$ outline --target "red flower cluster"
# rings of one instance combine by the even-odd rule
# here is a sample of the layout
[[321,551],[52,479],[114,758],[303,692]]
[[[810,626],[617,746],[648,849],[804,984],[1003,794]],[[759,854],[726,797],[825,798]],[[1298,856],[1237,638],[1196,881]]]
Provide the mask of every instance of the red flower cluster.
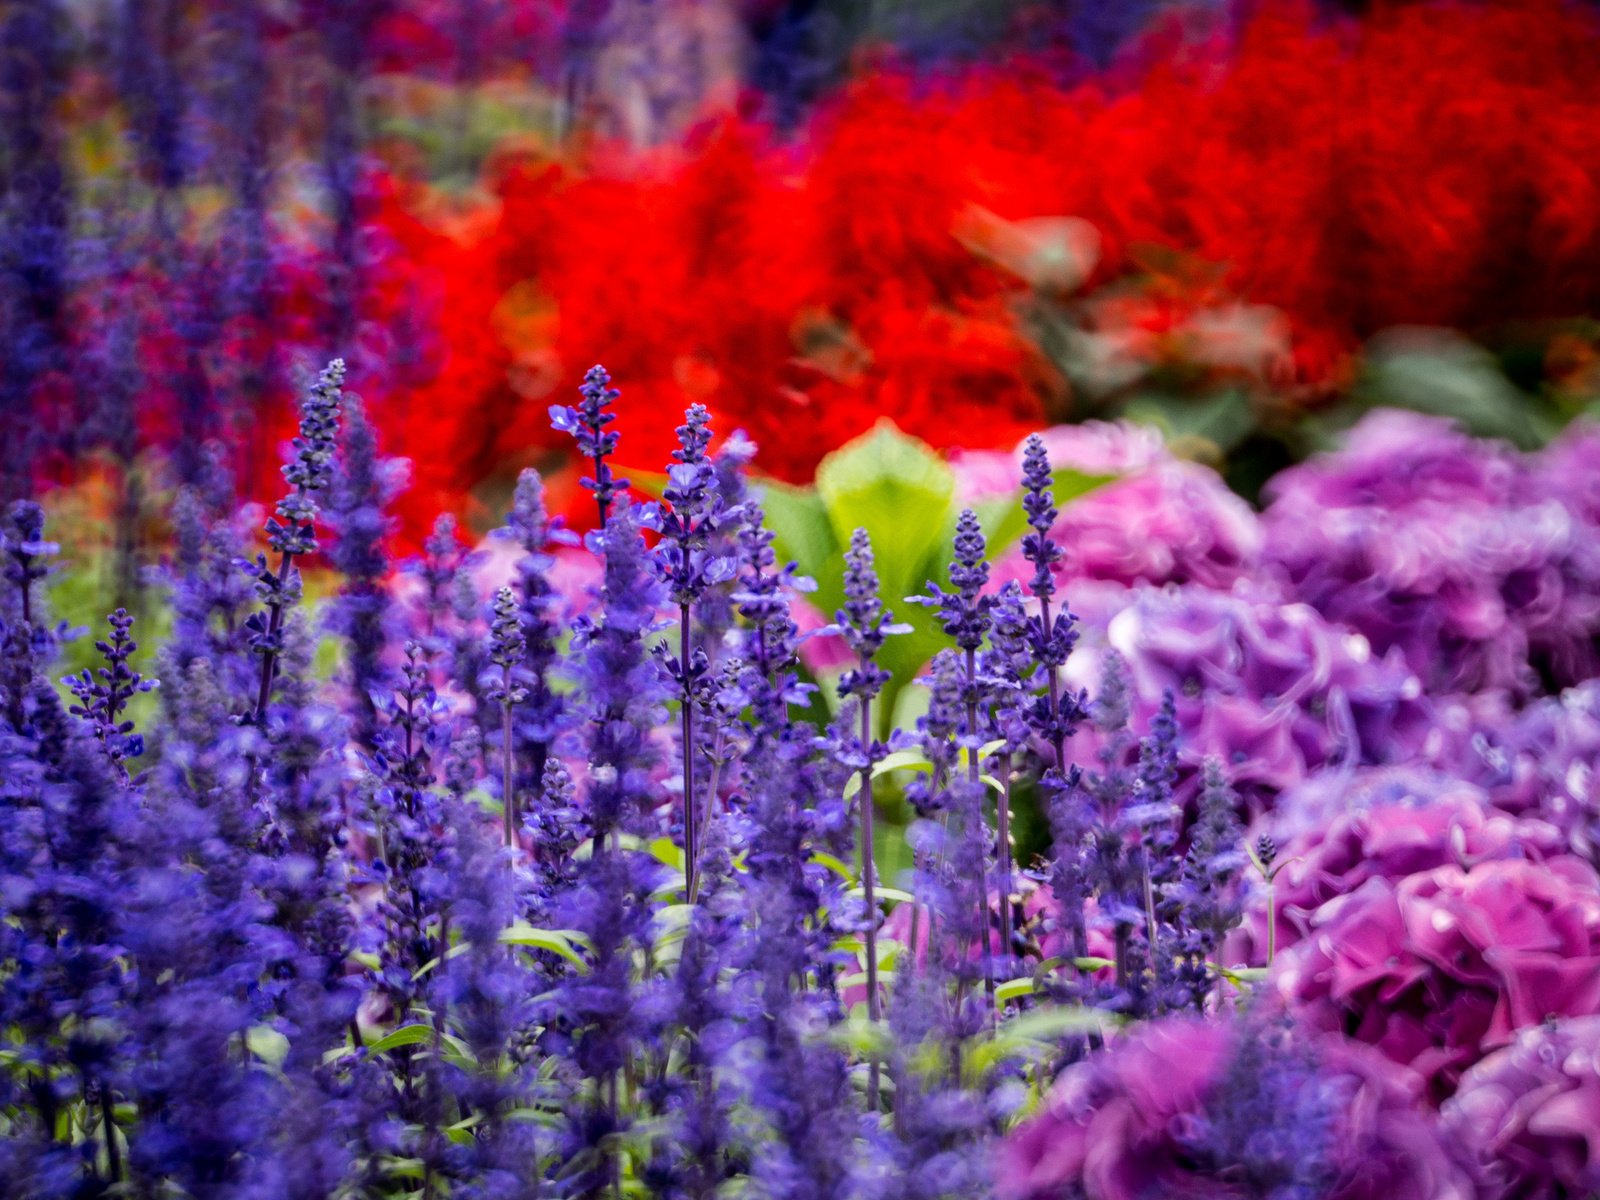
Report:
[[[1600,31],[1591,14],[1551,1],[1398,8],[1355,22],[1319,23],[1307,12],[1270,6],[1228,36],[1148,41],[1142,63],[1068,86],[1034,63],[991,64],[932,82],[891,66],[868,72],[815,115],[803,138],[782,142],[756,120],[731,120],[703,130],[690,146],[638,158],[593,151],[583,166],[508,155],[492,173],[498,204],[475,234],[448,236],[416,220],[397,191],[379,211],[442,347],[435,379],[392,397],[407,413],[397,449],[418,460],[420,513],[489,473],[550,445],[545,405],[566,398],[586,365],[603,359],[623,387],[624,461],[659,463],[685,404],[698,400],[762,445],[761,467],[787,477],[805,477],[821,455],[885,415],[934,444],[1004,445],[1049,413],[1071,413],[1064,382],[1014,312],[1019,281],[982,238],[996,223],[1070,214],[1093,223],[1102,247],[1091,285],[1150,271],[1173,251],[1218,269],[1179,288],[1195,303],[1219,293],[1279,307],[1290,317],[1299,377],[1327,377],[1370,332],[1404,322],[1472,328],[1506,320],[1600,310],[1600,102],[1590,82]],[[1172,278],[1153,289],[1152,312],[1171,308]]]

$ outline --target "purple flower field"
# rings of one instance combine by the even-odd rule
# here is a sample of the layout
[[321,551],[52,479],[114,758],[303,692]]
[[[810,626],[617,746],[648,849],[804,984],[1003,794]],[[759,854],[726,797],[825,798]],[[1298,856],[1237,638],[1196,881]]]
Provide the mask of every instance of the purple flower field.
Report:
[[[1275,475],[1259,513],[1147,431],[1119,423],[1054,429],[1007,453],[934,454],[888,425],[824,461],[813,490],[752,478],[750,443],[691,407],[663,473],[629,483],[611,465],[628,437],[599,366],[551,422],[574,439],[596,525],[582,539],[549,511],[538,472],[523,472],[499,527],[476,546],[445,516],[419,556],[392,562],[389,511],[405,482],[335,361],[306,386],[270,516],[247,504],[215,454],[172,499],[170,542],[149,579],[159,645],[121,608],[87,633],[52,614],[75,569],[37,502],[17,500],[4,515],[0,635],[0,1193],[21,1197],[539,1197],[1482,1200],[1588,1197],[1600,1189],[1600,683],[1600,460],[1582,423],[1537,453],[1467,437],[1441,418],[1375,410],[1337,448]],[[86,637],[98,666],[72,673]]]

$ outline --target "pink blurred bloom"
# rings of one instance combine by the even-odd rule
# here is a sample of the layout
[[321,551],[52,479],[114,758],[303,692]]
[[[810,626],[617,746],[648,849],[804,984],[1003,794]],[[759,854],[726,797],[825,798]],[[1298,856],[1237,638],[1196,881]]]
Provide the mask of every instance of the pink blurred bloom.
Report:
[[1436,1100],[1451,1094],[1463,1070],[1512,1039],[1516,1031],[1552,1017],[1600,1013],[1600,880],[1586,862],[1565,854],[1540,863],[1523,860],[1493,860],[1466,870],[1452,864],[1395,881],[1375,875],[1351,892],[1328,901],[1310,915],[1306,937],[1279,957],[1275,970],[1278,989],[1316,1027],[1342,1030],[1425,1076]]
[[1489,1193],[1501,1200],[1522,1200],[1559,1195],[1575,1196],[1600,1193],[1600,1017],[1590,1016],[1562,1020],[1521,1031],[1510,1045],[1498,1050],[1464,1074],[1457,1094],[1442,1109],[1443,1126],[1479,1154]]

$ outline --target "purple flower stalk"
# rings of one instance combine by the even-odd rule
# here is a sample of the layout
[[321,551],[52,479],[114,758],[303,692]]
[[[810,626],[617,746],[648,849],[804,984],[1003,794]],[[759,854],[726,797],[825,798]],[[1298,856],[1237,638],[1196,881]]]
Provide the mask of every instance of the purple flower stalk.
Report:
[[258,725],[264,721],[281,647],[285,611],[299,599],[299,574],[293,567],[293,558],[316,549],[314,522],[318,512],[317,495],[331,484],[345,363],[335,358],[324,368],[301,402],[300,434],[294,441],[295,455],[282,471],[293,490],[277,504],[276,515],[266,522],[269,545],[280,556],[276,570],[268,570],[264,556],[256,567],[257,591],[268,611],[250,617],[251,646],[261,657],[260,682],[252,719]]
[[616,418],[616,413],[605,411],[621,394],[610,386],[611,377],[603,366],[596,365],[587,372],[579,390],[582,401],[578,407],[555,405],[549,409],[552,427],[572,435],[581,454],[592,462],[593,475],[582,480],[582,486],[595,495],[601,529],[605,528],[613,499],[628,486],[628,481],[614,476],[606,459],[615,451],[619,435],[605,430]]
[[[954,537],[954,554],[949,570],[950,593],[929,581],[929,596],[911,599],[936,607],[942,627],[962,652],[964,669],[961,694],[964,717],[956,742],[967,751],[967,783],[977,789],[975,802],[956,815],[971,825],[962,832],[969,838],[988,837],[981,800],[979,749],[981,742],[979,710],[987,701],[989,688],[979,675],[976,659],[991,626],[995,598],[982,594],[989,577],[985,540],[975,513],[968,508],[959,514]],[[986,987],[993,993],[994,976],[988,926],[987,873],[980,858],[978,899],[983,915],[979,935]]]
[[1052,614],[1051,602],[1055,595],[1053,568],[1063,555],[1050,533],[1059,513],[1054,504],[1052,475],[1044,443],[1037,434],[1025,442],[1023,472],[1024,492],[1023,505],[1029,529],[1022,542],[1023,554],[1035,569],[1027,588],[1039,602],[1039,615],[1029,621],[1029,636],[1035,659],[1046,677],[1047,697],[1033,711],[1033,725],[1054,751],[1054,765],[1058,771],[1066,771],[1065,743],[1083,716],[1081,705],[1061,695],[1059,673],[1077,641],[1076,620],[1064,605]]
[[385,511],[404,483],[404,463],[382,458],[378,452],[377,433],[358,398],[346,397],[344,411],[343,453],[337,460],[326,506],[326,520],[336,536],[328,557],[343,579],[329,624],[348,640],[348,684],[354,700],[357,740],[370,747],[376,732],[376,698],[385,691],[383,660],[389,641],[392,618],[387,579],[390,567],[383,543],[394,525]]
[[134,722],[119,719],[133,696],[153,690],[158,681],[145,678],[129,666],[129,660],[139,647],[130,635],[134,619],[121,607],[107,618],[112,629],[110,641],[97,641],[96,645],[107,665],[92,672],[88,668],[64,681],[79,702],[68,710],[74,715],[87,719],[106,756],[125,785],[130,781],[124,761],[143,755],[145,739],[134,732]]
[[503,829],[506,846],[516,846],[519,823],[516,804],[515,749],[512,720],[514,706],[526,697],[526,691],[516,679],[524,656],[525,642],[520,622],[520,612],[514,592],[509,586],[503,586],[496,593],[490,630],[490,660],[499,670],[499,676],[487,695],[491,702],[498,702],[501,708]]
[[[882,606],[870,539],[865,529],[856,528],[845,556],[844,590],[847,601],[836,617],[848,645],[857,657],[857,665],[842,676],[837,687],[841,700],[854,699],[859,709],[859,735],[848,748],[847,761],[859,770],[860,787],[858,793],[863,888],[866,917],[865,937],[868,1019],[876,1023],[881,1017],[878,983],[877,933],[880,917],[877,904],[872,775],[874,765],[885,755],[887,747],[873,738],[872,705],[891,675],[874,661],[889,635],[909,631],[907,626],[893,624],[893,615]],[[875,1109],[878,1101],[877,1060],[873,1060],[868,1103]]]
[[519,765],[524,769],[520,788],[529,793],[541,786],[553,743],[566,725],[566,704],[551,682],[559,651],[561,598],[550,581],[553,545],[575,541],[559,517],[552,520],[545,509],[543,480],[531,467],[519,474],[512,508],[499,535],[517,543],[522,552],[513,567],[525,649],[520,671],[526,696],[514,709],[514,727]]
[[687,895],[693,898],[697,893],[699,808],[694,781],[696,750],[693,719],[697,695],[704,688],[711,665],[705,652],[694,648],[691,621],[695,606],[710,587],[733,576],[734,561],[710,552],[709,538],[718,525],[738,517],[721,509],[716,467],[706,453],[711,437],[708,411],[697,404],[687,411],[684,424],[677,429],[679,448],[673,452],[663,497],[668,506],[660,520],[661,541],[656,552],[657,569],[678,611],[679,642],[676,662],[663,653],[664,668],[679,694],[682,785],[682,815]]

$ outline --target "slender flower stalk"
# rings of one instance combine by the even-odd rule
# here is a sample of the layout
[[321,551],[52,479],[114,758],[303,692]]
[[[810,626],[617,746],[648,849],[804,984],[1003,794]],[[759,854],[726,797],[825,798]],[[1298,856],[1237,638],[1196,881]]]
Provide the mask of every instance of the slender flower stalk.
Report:
[[[989,689],[978,673],[978,655],[991,626],[995,598],[981,592],[989,578],[985,539],[975,513],[968,508],[959,514],[954,537],[954,556],[949,569],[950,592],[945,592],[935,583],[929,582],[929,595],[916,600],[936,607],[943,629],[955,642],[962,656],[963,673],[961,701],[965,719],[957,741],[966,750],[967,780],[972,796],[981,798],[983,788],[979,758],[981,737],[978,713]],[[979,900],[983,910],[978,935],[986,987],[993,994],[994,974],[989,935],[987,873],[980,861]],[[966,839],[988,836],[981,801],[965,806],[974,826],[961,831]]]
[[491,701],[497,701],[501,707],[503,828],[505,845],[516,846],[519,823],[516,800],[515,745],[513,734],[513,709],[528,693],[516,682],[517,671],[523,657],[525,646],[517,600],[511,587],[503,586],[496,593],[490,632],[490,659],[499,670],[499,677],[488,694]]
[[582,486],[594,494],[601,528],[605,528],[613,499],[628,486],[628,481],[614,476],[606,459],[616,450],[618,434],[606,431],[606,426],[615,421],[616,413],[605,411],[621,394],[610,386],[611,377],[603,366],[596,365],[587,372],[579,390],[582,401],[578,407],[552,405],[549,411],[552,427],[573,436],[580,451],[592,464],[594,476],[582,479]]
[[558,658],[562,597],[552,583],[551,573],[556,561],[551,551],[555,545],[576,542],[559,517],[551,518],[545,507],[543,482],[538,472],[530,468],[519,474],[511,510],[497,536],[514,543],[522,551],[513,568],[525,645],[522,670],[528,697],[516,707],[514,723],[522,788],[528,794],[540,790],[553,745],[567,722],[566,702],[553,685],[553,670]]
[[1059,771],[1066,771],[1065,743],[1081,716],[1081,708],[1062,696],[1059,673],[1076,643],[1075,619],[1064,605],[1052,614],[1051,602],[1056,590],[1052,569],[1064,553],[1049,534],[1059,514],[1054,504],[1051,468],[1043,441],[1038,435],[1031,435],[1025,443],[1023,470],[1024,493],[1023,505],[1029,531],[1022,539],[1022,554],[1035,568],[1027,589],[1039,602],[1039,615],[1030,622],[1031,643],[1040,668],[1046,673],[1047,695],[1045,710],[1036,718],[1039,729],[1054,752],[1054,766]]
[[112,629],[110,641],[97,641],[96,645],[107,665],[92,672],[86,668],[78,675],[70,677],[64,682],[79,702],[68,710],[74,715],[86,718],[121,782],[126,786],[131,781],[124,761],[143,755],[145,739],[134,732],[134,722],[121,720],[121,716],[134,696],[153,690],[158,685],[128,665],[139,644],[129,636],[135,620],[121,607],[107,618]]
[[709,412],[698,404],[686,411],[685,423],[677,429],[679,447],[673,453],[663,497],[668,507],[660,516],[661,541],[656,551],[656,569],[678,611],[678,653],[675,662],[664,652],[660,659],[678,694],[681,748],[683,845],[687,894],[694,895],[699,870],[697,836],[699,822],[694,775],[696,752],[694,717],[697,694],[705,688],[710,667],[708,655],[693,645],[695,608],[708,588],[733,576],[733,561],[708,549],[711,533],[737,515],[726,512],[720,502],[716,466],[706,453],[711,437]]
[[[835,617],[848,645],[857,657],[857,665],[842,676],[837,689],[842,702],[853,698],[858,706],[859,731],[844,760],[859,770],[858,802],[865,922],[864,932],[869,1020],[875,1023],[882,1019],[878,975],[877,931],[880,917],[877,903],[872,769],[886,752],[886,746],[874,739],[872,705],[890,678],[890,673],[876,663],[875,657],[889,635],[909,632],[909,626],[893,624],[893,616],[881,602],[871,543],[866,529],[857,528],[845,555],[844,606]],[[869,1105],[875,1109],[878,1102],[878,1064],[875,1057],[870,1068]]]
[[257,590],[268,611],[252,615],[248,622],[253,650],[261,657],[259,687],[251,720],[258,725],[264,721],[282,645],[285,612],[299,597],[299,579],[292,560],[317,549],[314,522],[318,513],[317,494],[330,486],[345,368],[343,359],[334,359],[325,367],[301,403],[300,435],[294,440],[295,456],[282,470],[293,491],[278,503],[275,516],[266,522],[269,545],[279,556],[277,568],[271,572],[262,556],[256,568]]
[[991,689],[988,736],[999,744],[990,760],[1000,783],[997,807],[997,858],[1002,953],[1009,958],[1016,953],[1012,906],[1013,878],[1011,818],[1016,754],[1028,748],[1030,731],[1025,712],[1037,668],[1027,641],[1028,621],[1019,584],[1012,580],[1001,591],[994,606],[989,649],[980,668]]

